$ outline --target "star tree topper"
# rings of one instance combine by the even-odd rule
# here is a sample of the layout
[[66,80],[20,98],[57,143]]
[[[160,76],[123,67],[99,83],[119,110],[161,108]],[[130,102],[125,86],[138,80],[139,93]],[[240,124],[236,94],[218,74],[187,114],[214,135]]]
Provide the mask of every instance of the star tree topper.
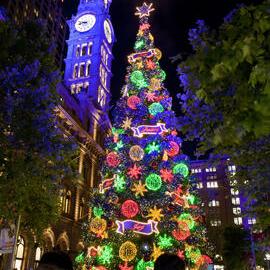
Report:
[[142,6],[140,7],[136,7],[137,10],[135,14],[136,15],[140,17],[138,18],[149,17],[151,12],[155,10],[156,9],[152,8],[153,4],[151,3],[148,5],[144,2]]

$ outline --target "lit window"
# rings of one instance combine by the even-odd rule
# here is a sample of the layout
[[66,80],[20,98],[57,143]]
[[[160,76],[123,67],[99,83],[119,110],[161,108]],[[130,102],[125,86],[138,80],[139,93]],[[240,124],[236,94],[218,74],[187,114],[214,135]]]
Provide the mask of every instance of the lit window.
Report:
[[80,66],[79,78],[80,77],[84,77],[85,75],[85,63],[81,63]]
[[80,48],[79,44],[76,48],[76,57],[79,57],[80,53]]
[[82,197],[80,202],[79,209],[79,219],[83,218],[84,216],[85,201],[86,200]]
[[207,188],[218,188],[218,182],[216,181],[209,181],[211,182],[207,182]]
[[71,203],[71,191],[66,191],[65,188],[62,192],[61,197],[62,209],[63,213],[68,214],[70,213]]
[[236,186],[237,184],[237,180],[233,179],[234,180],[230,180],[230,186]]
[[229,165],[228,167],[228,171],[233,172],[237,171],[236,170],[236,166],[234,165]]
[[83,44],[82,47],[81,52],[81,56],[83,56],[87,55],[87,51],[88,47],[87,49],[87,44]]
[[205,169],[207,173],[208,172],[216,172],[216,167],[210,167]]
[[241,214],[241,208],[240,207],[236,207],[234,208],[233,209],[233,214],[237,215]]
[[25,250],[25,242],[23,237],[21,236],[18,237],[17,247],[17,251],[15,265],[15,269],[20,270],[22,269],[23,262],[24,258]]
[[36,269],[37,268],[41,258],[42,251],[40,247],[38,247],[36,248],[35,257],[35,261],[34,265],[35,265],[34,269]]
[[215,174],[213,175],[207,176],[207,180],[212,180],[217,179],[217,175]]
[[92,54],[92,50],[93,44],[91,41],[88,45],[88,55],[91,55]]
[[234,198],[232,198],[232,204],[235,205],[240,205],[240,198],[238,197]]
[[253,225],[256,224],[256,218],[248,218],[248,223],[249,225]]
[[231,189],[231,194],[234,195],[239,195],[239,190],[232,188]]
[[91,63],[92,62],[88,61],[86,67],[86,76],[89,76],[90,74],[90,69]]
[[201,182],[197,183],[196,187],[197,185],[197,189],[202,189],[203,188],[203,184],[204,183]]
[[242,225],[242,217],[235,217],[234,219],[234,223],[237,225]]
[[201,173],[201,169],[199,168],[194,168],[196,169],[192,169],[191,172],[194,173]]
[[74,79],[78,77],[78,66],[76,63],[74,66],[73,73],[73,77]]
[[104,90],[101,86],[99,86],[98,91],[98,101],[101,107],[103,107],[106,103],[106,94]]
[[71,86],[71,94],[75,94],[76,90],[76,86],[77,85],[73,84]]
[[220,205],[219,201],[215,200],[213,200],[208,203],[209,207],[218,207]]
[[221,226],[221,220],[219,220],[215,219],[217,220],[212,220],[210,221],[210,225],[214,227]]

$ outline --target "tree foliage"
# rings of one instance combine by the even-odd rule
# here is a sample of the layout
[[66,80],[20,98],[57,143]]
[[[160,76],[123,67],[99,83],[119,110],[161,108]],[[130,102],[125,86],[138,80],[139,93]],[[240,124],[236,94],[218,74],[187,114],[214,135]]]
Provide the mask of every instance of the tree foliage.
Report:
[[183,91],[180,96],[183,115],[179,120],[182,129],[190,140],[199,139],[202,152],[213,148],[216,154],[229,155],[232,160],[238,167],[237,178],[248,198],[247,207],[248,212],[255,212],[260,218],[260,224],[268,226],[270,222],[269,217],[269,187],[270,171],[268,166],[270,159],[270,112],[269,108],[270,98],[270,78],[269,74],[270,66],[269,56],[270,52],[270,23],[269,0],[259,5],[241,6],[231,12],[224,20],[218,31],[210,31],[203,21],[198,21],[196,28],[190,30],[189,39],[195,52],[179,65],[178,70]]
[[54,110],[60,100],[56,92],[56,86],[60,79],[60,75],[54,64],[54,60],[49,51],[50,47],[45,34],[43,25],[39,21],[25,23],[21,26],[14,25],[7,21],[0,21],[0,96],[1,100],[0,107],[0,217],[10,223],[14,223],[19,215],[21,215],[23,228],[39,233],[51,223],[55,221],[58,215],[59,184],[64,175],[72,172],[70,165],[70,157],[75,149],[75,144],[69,140],[65,139],[62,132],[57,126],[57,120]]

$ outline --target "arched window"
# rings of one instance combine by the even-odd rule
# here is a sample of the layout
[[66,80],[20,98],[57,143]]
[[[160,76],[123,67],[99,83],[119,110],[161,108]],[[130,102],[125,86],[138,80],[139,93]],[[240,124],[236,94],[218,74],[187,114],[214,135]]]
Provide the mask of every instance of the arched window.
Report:
[[65,198],[65,204],[64,213],[69,214],[70,214],[71,202],[71,191],[69,191],[71,190],[67,191]]
[[17,245],[17,249],[15,265],[15,269],[20,270],[22,269],[25,253],[25,242],[23,237],[19,235]]
[[88,44],[83,44],[82,47],[81,52],[81,56],[85,56],[87,53],[87,48],[88,50],[87,45]]
[[77,78],[78,76],[78,65],[76,64],[74,65],[73,74],[73,78]]
[[42,249],[39,247],[37,247],[35,252],[35,256],[34,269],[36,269],[37,268],[41,258],[42,253]]
[[79,208],[79,214],[78,218],[81,219],[84,217],[84,212],[85,204],[85,200],[83,196],[80,201]]
[[81,63],[80,66],[79,78],[80,77],[84,77],[85,75],[85,63]]
[[86,67],[86,76],[89,76],[90,74],[90,69],[91,63],[92,62],[88,61]]
[[79,57],[80,55],[80,46],[78,45],[76,49],[76,57]]
[[88,45],[88,55],[91,55],[92,53],[92,48],[93,44],[91,41]]

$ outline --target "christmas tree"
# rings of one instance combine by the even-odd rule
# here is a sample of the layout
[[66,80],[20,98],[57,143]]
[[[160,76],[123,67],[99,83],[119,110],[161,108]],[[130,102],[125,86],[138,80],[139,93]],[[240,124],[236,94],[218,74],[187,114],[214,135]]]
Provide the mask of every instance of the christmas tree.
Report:
[[154,47],[154,39],[150,32],[149,15],[153,10],[152,5],[144,3],[141,7],[137,7],[136,15],[140,18],[139,30],[134,48],[135,52],[127,57],[130,64],[126,78],[126,84],[123,89],[121,98],[117,104],[114,116],[114,123],[111,136],[107,138],[106,145],[107,153],[102,170],[102,181],[90,201],[91,217],[85,227],[83,236],[87,251],[76,258],[76,262],[86,269],[93,267],[101,269],[142,270],[152,268],[157,257],[165,252],[176,254],[186,260],[191,269],[198,269],[202,265],[209,262],[210,258],[202,253],[207,245],[204,228],[201,224],[202,218],[198,205],[199,201],[191,191],[192,187],[190,181],[187,157],[180,152],[181,140],[177,135],[175,128],[175,115],[171,109],[172,101],[163,85],[166,75],[159,65],[161,51]]

